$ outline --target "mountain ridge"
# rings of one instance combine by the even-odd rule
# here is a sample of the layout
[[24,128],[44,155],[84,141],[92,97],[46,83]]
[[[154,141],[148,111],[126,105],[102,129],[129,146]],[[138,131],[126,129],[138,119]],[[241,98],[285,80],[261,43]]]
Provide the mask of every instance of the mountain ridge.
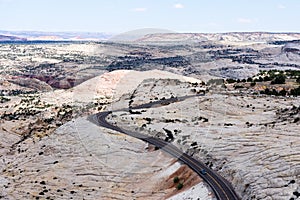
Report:
[[102,32],[96,33],[98,32],[62,32],[32,31],[12,31],[0,30],[0,35],[3,35],[8,37],[12,37],[12,39],[8,41],[18,41],[13,39],[13,37],[19,38],[23,38],[27,40],[78,40],[93,40],[97,41],[106,40],[113,36],[113,34],[109,33]]
[[85,32],[67,31],[63,32],[47,31],[14,31],[0,30],[0,41],[11,41],[42,40],[40,41],[47,40],[53,41],[60,40],[77,40],[81,41],[92,40],[92,41],[113,40],[120,37],[124,35],[129,38],[131,38],[130,41],[144,42],[161,41],[161,42],[170,41],[232,41],[236,42],[243,41],[272,41],[295,40],[300,40],[300,33],[296,32],[264,32],[260,31],[248,32],[231,32],[209,33],[192,33],[163,32],[151,32],[143,34],[139,33],[140,30],[136,30],[124,33],[118,34],[109,33],[105,32]]
[[162,42],[185,41],[197,41],[195,42],[202,41],[231,42],[264,42],[277,41],[296,40],[300,40],[300,33],[283,33],[261,32],[228,32],[226,33],[162,33],[145,35],[145,36],[137,40],[139,42]]

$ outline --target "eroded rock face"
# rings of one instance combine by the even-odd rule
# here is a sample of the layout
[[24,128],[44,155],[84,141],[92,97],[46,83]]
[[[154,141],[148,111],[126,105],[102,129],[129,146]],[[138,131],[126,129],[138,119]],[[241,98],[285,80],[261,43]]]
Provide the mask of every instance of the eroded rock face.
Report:
[[[196,197],[202,196],[206,199],[211,199],[211,194],[201,180],[198,175],[169,156],[161,152],[136,139],[97,126],[83,118],[80,118],[64,125],[48,137],[44,137],[39,141],[34,143],[29,139],[14,148],[9,147],[18,137],[0,132],[4,136],[1,142],[1,158],[0,194],[3,199],[42,199],[46,198],[51,199],[152,199],[165,199],[171,197],[176,199],[176,195],[181,195],[178,197],[190,197],[196,199]],[[172,179],[177,175],[184,184],[184,187],[178,191]],[[195,194],[195,188],[198,188]]]
[[42,91],[44,92],[53,90],[52,89],[52,87],[46,83],[37,79],[33,78],[15,77],[11,78],[13,79],[9,79],[10,82],[16,84],[20,85],[21,86],[33,89],[37,91]]
[[282,52],[287,53],[291,52],[290,53],[300,54],[300,43],[289,43],[285,45],[282,47]]
[[[227,93],[223,92],[210,92],[205,95],[167,104],[154,106],[148,109],[136,109],[131,112],[116,112],[110,116],[110,120],[123,128],[142,132],[149,135],[170,141],[187,153],[201,160],[213,169],[217,171],[232,183],[238,194],[244,199],[296,199],[299,192],[300,157],[299,124],[299,98],[294,98],[250,95],[233,93]],[[147,81],[143,83],[136,90],[130,102],[140,104],[149,102],[156,97],[160,98],[164,97],[168,98],[172,94],[177,96],[186,95],[194,86],[179,82],[174,86],[170,80],[160,81]],[[168,140],[169,136],[165,129],[172,134],[174,140]]]

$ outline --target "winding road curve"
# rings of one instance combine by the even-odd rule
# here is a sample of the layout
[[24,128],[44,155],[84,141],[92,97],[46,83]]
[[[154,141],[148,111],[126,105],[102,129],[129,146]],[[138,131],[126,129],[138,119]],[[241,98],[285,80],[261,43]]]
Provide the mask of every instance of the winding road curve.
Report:
[[[157,101],[141,105],[135,107],[122,109],[111,111],[107,111],[92,115],[88,117],[88,120],[100,126],[116,131],[120,132],[139,139],[149,143],[163,150],[184,163],[190,167],[194,171],[205,181],[209,184],[218,200],[238,200],[240,199],[235,192],[231,184],[224,178],[219,174],[208,167],[203,163],[184,153],[174,145],[163,140],[142,134],[137,132],[131,131],[121,128],[106,121],[106,117],[113,112],[122,111],[128,111],[131,109],[140,109],[149,108],[155,105],[165,105],[176,102],[181,101],[188,98],[200,96],[202,95],[190,95],[192,96],[187,96],[162,100]],[[202,171],[205,170],[205,173]]]

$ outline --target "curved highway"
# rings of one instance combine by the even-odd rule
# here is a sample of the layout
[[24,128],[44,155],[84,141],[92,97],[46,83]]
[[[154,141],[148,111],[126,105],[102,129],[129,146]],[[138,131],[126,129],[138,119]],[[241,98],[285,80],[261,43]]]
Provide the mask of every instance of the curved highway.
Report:
[[[238,200],[240,199],[235,192],[231,184],[224,178],[201,162],[188,155],[184,153],[174,145],[163,140],[149,136],[136,132],[127,130],[114,125],[106,121],[106,117],[113,112],[120,111],[126,111],[130,110],[126,108],[118,110],[102,112],[88,117],[90,121],[98,125],[112,130],[117,131],[142,140],[156,146],[181,161],[187,165],[209,184],[218,200]],[[187,98],[199,96],[201,95],[192,95],[183,97],[166,99],[167,100],[161,100],[133,107],[131,109],[138,109],[149,108],[155,105],[164,105],[178,101],[181,101]]]

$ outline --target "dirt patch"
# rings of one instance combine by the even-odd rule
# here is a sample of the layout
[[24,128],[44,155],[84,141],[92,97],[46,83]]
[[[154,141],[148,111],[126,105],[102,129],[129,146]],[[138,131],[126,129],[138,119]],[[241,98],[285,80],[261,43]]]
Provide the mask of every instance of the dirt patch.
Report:
[[[170,193],[166,195],[166,198],[168,198],[184,191],[189,189],[202,181],[198,174],[197,174],[193,171],[187,166],[186,165],[182,165],[181,167],[172,174],[164,181],[162,182],[163,186],[160,186],[165,189],[170,189]],[[177,188],[178,184],[181,184],[179,183],[183,184],[183,186],[179,191]],[[178,177],[178,182],[173,180],[176,177]]]

